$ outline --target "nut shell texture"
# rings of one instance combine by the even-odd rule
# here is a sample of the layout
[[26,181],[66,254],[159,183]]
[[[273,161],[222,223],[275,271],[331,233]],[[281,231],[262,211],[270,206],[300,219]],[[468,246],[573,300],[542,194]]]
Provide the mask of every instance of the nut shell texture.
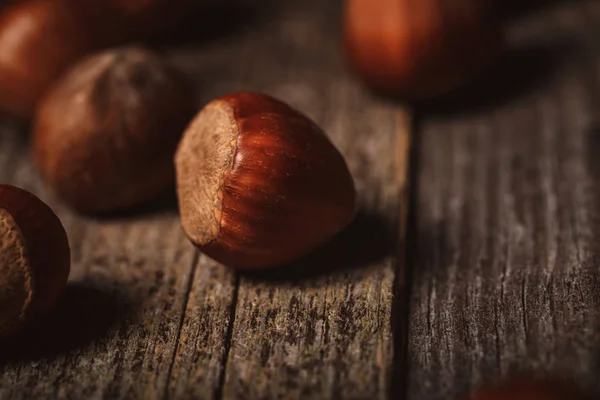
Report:
[[286,104],[263,94],[244,92],[229,95],[213,101],[202,110],[188,128],[179,146],[176,159],[178,194],[183,227],[190,239],[208,255],[222,263],[239,269],[251,269],[271,267],[291,262],[307,254],[333,237],[354,218],[356,210],[356,195],[353,180],[342,156],[316,124]]
[[488,8],[485,0],[349,0],[345,12],[345,49],[351,66],[367,85],[376,91],[413,101],[423,101],[444,94],[461,85],[494,61],[500,53],[503,41],[502,33],[498,25],[486,16]]
[[30,193],[12,186],[0,185],[0,337],[4,338],[15,334],[28,323],[49,312],[58,302],[67,280],[70,269],[70,251],[67,237],[63,227],[58,218],[47,205]]
[[101,53],[84,59],[62,78],[43,101],[35,120],[33,142],[35,160],[42,177],[58,195],[80,212],[102,213],[125,209],[149,200],[169,188],[174,182],[173,156],[180,138],[196,109],[193,89],[184,77],[152,52],[136,47],[128,47]]

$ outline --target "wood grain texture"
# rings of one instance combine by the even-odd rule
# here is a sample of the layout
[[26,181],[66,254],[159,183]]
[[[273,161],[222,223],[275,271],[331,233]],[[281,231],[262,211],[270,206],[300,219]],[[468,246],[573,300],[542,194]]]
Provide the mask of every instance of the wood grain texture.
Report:
[[597,378],[600,368],[600,270],[598,266],[600,227],[600,165],[598,156],[600,132],[600,2],[594,1],[562,2],[517,21],[511,30],[512,48],[523,51],[516,68],[489,79],[499,82],[478,93],[477,109],[425,115],[420,130],[416,236],[417,244],[410,310],[408,399],[447,400],[474,389],[485,381],[514,371],[534,369],[571,376],[587,388],[600,390]]

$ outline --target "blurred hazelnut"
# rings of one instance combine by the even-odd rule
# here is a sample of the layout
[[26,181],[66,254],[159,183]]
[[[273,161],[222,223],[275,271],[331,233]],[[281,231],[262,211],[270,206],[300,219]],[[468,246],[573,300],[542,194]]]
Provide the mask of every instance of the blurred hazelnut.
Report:
[[488,5],[486,0],[348,0],[345,15],[345,47],[348,59],[356,72],[365,83],[375,91],[413,101],[422,101],[443,94],[465,83],[487,66],[498,56],[502,48],[502,34],[498,25],[488,17]]
[[80,212],[103,213],[130,207],[146,201],[166,190],[174,181],[173,157],[178,141],[196,109],[193,89],[184,76],[152,52],[135,46],[107,51],[87,57],[71,69],[57,84],[42,101],[34,123],[33,146],[35,161],[43,178],[58,195]]
[[8,5],[0,13],[0,110],[21,118],[30,118],[33,114],[38,101],[48,88],[63,72],[68,66],[89,51],[94,45],[94,41],[85,25],[85,21],[78,16],[74,8],[70,6],[68,0],[22,0]]

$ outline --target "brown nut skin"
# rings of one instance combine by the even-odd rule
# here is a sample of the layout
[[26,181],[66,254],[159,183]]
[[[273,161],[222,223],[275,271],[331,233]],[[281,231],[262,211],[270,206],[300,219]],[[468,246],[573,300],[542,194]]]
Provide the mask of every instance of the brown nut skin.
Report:
[[124,47],[89,56],[73,67],[56,85],[42,101],[34,122],[33,149],[35,162],[42,177],[58,196],[79,212],[96,214],[120,211],[150,200],[173,185],[175,176],[173,156],[182,133],[197,109],[193,88],[182,74],[162,60],[158,55],[139,47]]
[[364,83],[376,92],[414,102],[426,101],[456,89],[492,63],[501,53],[503,45],[503,35],[497,23],[486,17],[489,8],[485,0],[348,0],[345,11],[344,23],[345,37],[345,51],[351,66]]
[[65,287],[70,270],[70,249],[66,233],[59,219],[49,207],[34,195],[24,190],[8,185],[0,185],[0,339],[12,338],[30,323],[47,314],[56,306]]
[[70,5],[70,0],[23,0],[7,5],[0,14],[0,109],[5,113],[24,119],[32,117],[37,103],[49,87],[64,71],[72,63],[81,57],[94,46],[94,41],[86,27],[86,23]]
[[237,269],[259,269],[279,266],[301,258],[329,240],[352,221],[356,213],[356,194],[353,180],[343,157],[317,125],[308,118],[286,104],[267,95],[249,92],[242,92],[228,95],[212,101],[197,115],[184,134],[175,158],[177,173],[178,195],[183,228],[193,243],[200,247],[205,254],[222,263]]
[[537,376],[524,374],[524,375],[513,376],[498,383],[485,387],[472,396],[464,398],[463,400],[592,400],[591,396],[582,392],[580,388],[573,383],[567,380],[555,377],[545,376]]

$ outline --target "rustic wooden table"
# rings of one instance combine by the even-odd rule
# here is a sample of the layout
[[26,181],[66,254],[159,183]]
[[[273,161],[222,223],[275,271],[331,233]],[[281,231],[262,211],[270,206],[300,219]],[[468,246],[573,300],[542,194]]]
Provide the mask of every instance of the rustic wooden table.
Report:
[[323,251],[285,271],[256,275],[239,275],[201,255],[187,240],[180,227],[174,202],[169,198],[130,214],[97,219],[73,214],[42,185],[29,159],[25,130],[4,126],[0,131],[0,181],[25,187],[49,202],[63,220],[71,241],[73,266],[68,289],[56,316],[23,347],[3,354],[0,363],[0,399],[106,398],[235,399],[369,399],[450,400],[499,375],[526,368],[564,372],[590,388],[600,389],[600,223],[600,102],[600,1],[564,1],[510,23],[511,58],[466,93],[416,113],[411,141],[406,130],[408,115],[401,105],[372,96],[349,75],[340,50],[340,0],[289,0],[269,3],[220,18],[205,30],[211,37],[169,49],[169,57],[196,80],[202,102],[234,90],[260,90],[287,101],[320,123],[348,159],[360,195],[361,211],[355,224]]

